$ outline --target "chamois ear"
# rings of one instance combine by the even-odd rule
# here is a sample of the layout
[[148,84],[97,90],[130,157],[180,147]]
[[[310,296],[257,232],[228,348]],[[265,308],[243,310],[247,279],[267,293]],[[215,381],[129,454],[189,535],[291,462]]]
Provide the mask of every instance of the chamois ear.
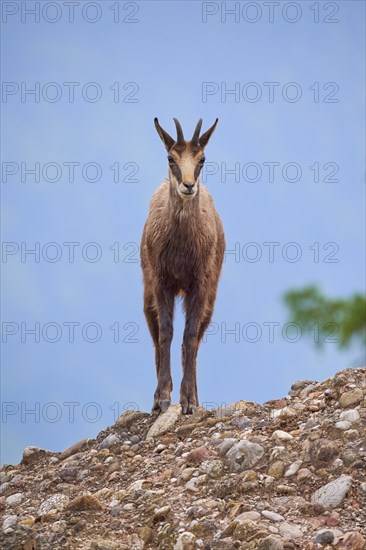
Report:
[[168,151],[171,149],[175,142],[175,141],[159,124],[158,119],[156,116],[154,119],[154,123],[157,131],[160,137],[163,142],[166,149]]
[[216,118],[216,120],[214,124],[199,138],[199,145],[203,148],[205,148],[207,145],[210,139],[210,138],[214,131],[218,122],[218,118]]

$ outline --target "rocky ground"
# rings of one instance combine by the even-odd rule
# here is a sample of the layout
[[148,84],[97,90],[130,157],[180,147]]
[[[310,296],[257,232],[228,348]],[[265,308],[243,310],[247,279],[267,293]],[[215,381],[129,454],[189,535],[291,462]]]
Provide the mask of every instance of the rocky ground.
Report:
[[191,416],[181,416],[180,405],[172,405],[165,414],[158,417],[144,412],[130,411],[121,416],[114,425],[101,432],[96,439],[82,440],[60,454],[32,447],[26,448],[19,466],[6,465],[0,469],[0,504],[1,522],[0,549],[5,550],[103,550],[144,549],[179,550],[208,549],[308,550],[325,549],[364,550],[366,544],[366,368],[344,370],[324,382],[296,381],[286,397],[260,405],[242,401],[210,411],[200,408]]

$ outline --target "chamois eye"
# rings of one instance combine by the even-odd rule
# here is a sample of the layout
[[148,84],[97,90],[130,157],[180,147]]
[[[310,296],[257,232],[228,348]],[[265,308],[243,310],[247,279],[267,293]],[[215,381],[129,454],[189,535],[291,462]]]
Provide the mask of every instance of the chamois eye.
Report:
[[174,159],[173,156],[169,155],[167,158],[169,163],[174,163]]
[[198,162],[202,165],[203,165],[205,161],[205,157],[201,157],[200,161]]

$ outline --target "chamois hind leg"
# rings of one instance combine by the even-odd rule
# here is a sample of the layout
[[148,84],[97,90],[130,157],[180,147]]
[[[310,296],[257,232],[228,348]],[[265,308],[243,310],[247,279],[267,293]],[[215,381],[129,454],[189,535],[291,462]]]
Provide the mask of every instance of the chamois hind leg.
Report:
[[186,319],[182,348],[182,358],[183,376],[180,389],[180,400],[183,414],[192,414],[199,405],[198,398],[196,375],[196,360],[199,343],[199,330],[203,313],[205,309],[205,300],[199,288],[195,290],[190,295],[186,295],[185,301]]
[[158,357],[157,362],[158,366],[157,371],[158,384],[154,396],[153,410],[159,410],[164,413],[171,404],[171,394],[173,387],[171,375],[170,358],[170,348],[173,335],[174,293],[171,289],[158,289],[155,297],[158,311]]
[[153,340],[155,351],[155,360],[157,378],[159,375],[159,328],[158,315],[155,303],[153,294],[145,291],[144,296],[144,312],[147,323],[151,336]]

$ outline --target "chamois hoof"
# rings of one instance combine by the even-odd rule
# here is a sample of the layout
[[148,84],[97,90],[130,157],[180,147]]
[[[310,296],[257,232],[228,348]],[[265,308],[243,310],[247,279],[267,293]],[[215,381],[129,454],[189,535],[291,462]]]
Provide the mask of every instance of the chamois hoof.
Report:
[[170,400],[155,400],[154,403],[152,410],[152,412],[153,412],[157,411],[162,413],[166,412],[169,407],[171,403]]
[[182,405],[182,414],[186,415],[188,414],[192,414],[196,411],[197,407],[196,406],[192,404],[187,404],[189,405]]

